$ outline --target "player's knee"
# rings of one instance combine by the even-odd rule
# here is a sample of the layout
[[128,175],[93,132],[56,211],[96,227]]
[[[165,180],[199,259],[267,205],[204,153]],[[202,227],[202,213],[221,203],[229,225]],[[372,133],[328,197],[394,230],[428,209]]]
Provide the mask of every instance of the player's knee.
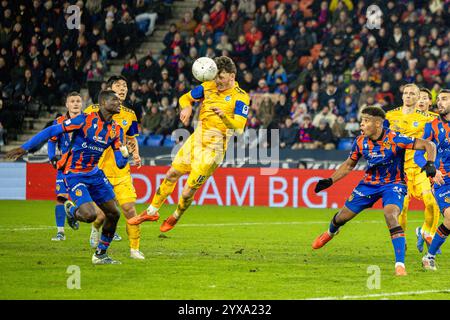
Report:
[[85,222],[90,223],[94,222],[96,219],[97,215],[95,210],[94,207],[85,208],[81,208],[81,206],[78,211],[78,215],[80,215],[83,219]]
[[110,220],[118,221],[120,217],[120,211],[116,208],[111,210],[110,209],[107,213],[106,211],[105,214]]
[[172,168],[169,170],[166,175],[166,179],[171,182],[176,182],[182,174]]

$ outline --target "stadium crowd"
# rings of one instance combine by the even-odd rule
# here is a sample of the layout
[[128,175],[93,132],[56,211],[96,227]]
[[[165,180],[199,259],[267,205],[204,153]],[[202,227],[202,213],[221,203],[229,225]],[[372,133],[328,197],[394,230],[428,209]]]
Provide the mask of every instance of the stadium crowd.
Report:
[[[319,1],[305,0],[263,1],[257,0],[223,1],[199,0],[197,7],[171,26],[163,41],[165,48],[160,52],[150,52],[140,60],[131,54],[121,72],[129,81],[128,105],[135,110],[141,124],[142,137],[140,141],[145,144],[149,136],[165,136],[181,126],[177,114],[177,98],[198,84],[190,72],[193,61],[200,56],[212,57],[223,55],[232,57],[238,68],[237,80],[242,88],[252,95],[252,103],[247,124],[249,128],[280,129],[280,146],[284,148],[341,148],[340,141],[346,141],[359,133],[359,116],[362,109],[368,106],[378,106],[388,110],[402,104],[401,91],[404,84],[412,82],[431,90],[434,99],[439,89],[450,85],[449,63],[450,47],[450,0],[413,1],[343,0]],[[84,29],[59,35],[64,19],[52,18],[58,8],[51,6],[57,1],[33,1],[33,8],[26,8],[22,1],[13,2],[2,0],[0,8],[2,22],[0,29],[0,79],[3,94],[25,104],[35,97],[40,97],[49,108],[66,92],[87,84],[92,99],[104,80],[105,60],[127,53],[145,31],[145,27],[138,28],[134,19],[136,15],[147,10],[148,1],[85,1],[83,19]],[[380,29],[367,29],[366,7],[377,4],[383,13]],[[30,19],[31,24],[23,24],[24,19]],[[162,143],[163,139],[156,139],[156,144]]]
[[[53,112],[55,105],[62,105],[64,96],[71,91],[77,91],[87,86],[90,96],[95,100],[108,68],[108,60],[114,58],[123,56],[137,47],[141,38],[152,33],[157,17],[159,23],[170,17],[171,0],[160,1],[146,0],[90,0],[80,1],[37,0],[29,1],[21,0],[13,1],[1,0],[0,5],[0,87],[1,94],[0,113],[0,145],[4,142],[3,127],[17,134],[21,132],[23,118],[27,115],[37,117],[41,111]],[[68,29],[67,24],[71,14],[66,10],[71,4],[80,7],[80,22],[79,29]]]
[[[402,85],[412,82],[431,90],[434,99],[439,89],[450,85],[449,65],[450,43],[450,1],[352,1],[348,0],[316,1],[200,1],[192,14],[187,11],[182,19],[171,26],[164,39],[165,49],[157,60],[150,54],[138,62],[134,56],[125,66],[122,74],[130,78],[136,91],[136,101],[143,110],[142,129],[144,133],[166,134],[178,126],[172,116],[177,97],[196,84],[189,70],[193,61],[200,56],[213,57],[223,55],[231,56],[238,66],[238,81],[241,87],[252,95],[253,99],[247,127],[252,128],[280,129],[281,147],[294,149],[305,148],[348,148],[348,140],[359,133],[359,116],[362,109],[368,106],[378,106],[388,110],[401,105]],[[377,4],[384,14],[381,28],[371,30],[366,27],[366,13],[368,5]]]

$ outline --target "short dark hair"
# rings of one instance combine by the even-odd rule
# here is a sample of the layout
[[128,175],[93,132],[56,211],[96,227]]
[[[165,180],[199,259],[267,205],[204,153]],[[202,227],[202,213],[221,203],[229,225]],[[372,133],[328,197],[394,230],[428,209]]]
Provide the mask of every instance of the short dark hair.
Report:
[[218,74],[219,74],[223,71],[227,72],[228,73],[232,73],[237,74],[237,69],[235,64],[232,59],[226,56],[219,56],[221,57],[216,57],[214,60],[216,63],[218,70]]
[[98,101],[99,105],[103,105],[101,104],[106,100],[108,100],[112,98],[117,97],[115,92],[112,90],[106,89],[108,90],[103,90],[99,92],[98,97]]
[[442,93],[450,93],[450,89],[441,89],[438,94],[438,95]]
[[128,85],[128,81],[127,78],[121,75],[113,75],[115,76],[111,76],[107,81],[107,83],[106,83],[108,88],[111,88],[114,83],[119,81],[122,80],[126,82]]
[[79,92],[73,91],[71,92],[70,92],[66,95],[65,99],[66,103],[69,97],[78,96],[81,98],[82,98],[81,94]]
[[363,114],[365,114],[376,117],[379,117],[383,119],[387,118],[385,113],[381,108],[377,107],[367,107],[360,112]]
[[432,100],[432,94],[430,90],[424,87],[421,87],[420,90],[420,92],[426,92],[430,100]]

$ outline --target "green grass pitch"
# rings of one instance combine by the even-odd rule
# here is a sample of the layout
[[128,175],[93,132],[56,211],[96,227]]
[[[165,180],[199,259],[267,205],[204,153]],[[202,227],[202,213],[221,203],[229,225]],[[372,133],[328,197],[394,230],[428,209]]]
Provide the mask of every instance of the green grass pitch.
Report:
[[[54,220],[54,204],[50,201],[0,201],[0,299],[150,299],[154,300],[193,299],[233,299],[278,300],[320,298],[329,297],[337,299],[450,299],[448,276],[450,269],[450,248],[443,245],[443,256],[438,256],[438,272],[423,272],[421,265],[421,255],[415,247],[414,228],[422,224],[422,212],[410,212],[407,236],[408,249],[406,261],[408,276],[401,278],[394,277],[394,255],[388,231],[381,211],[367,211],[345,226],[340,234],[322,249],[313,252],[311,244],[315,237],[326,229],[335,210],[248,207],[193,206],[166,237],[160,237],[159,224],[173,211],[173,206],[163,206],[159,223],[145,222],[142,226],[141,250],[147,256],[145,261],[130,260],[123,216],[119,222],[118,232],[123,236],[122,242],[114,242],[109,250],[112,257],[122,261],[123,265],[93,266],[90,259],[93,252],[88,243],[90,226],[81,222],[79,231],[73,231],[66,225],[66,242],[51,242],[51,237],[55,235]],[[70,276],[66,271],[71,264],[80,267],[80,289],[67,289],[67,281]],[[367,283],[374,284],[370,267],[380,269],[380,287],[369,289]],[[138,205],[139,212],[147,205]]]

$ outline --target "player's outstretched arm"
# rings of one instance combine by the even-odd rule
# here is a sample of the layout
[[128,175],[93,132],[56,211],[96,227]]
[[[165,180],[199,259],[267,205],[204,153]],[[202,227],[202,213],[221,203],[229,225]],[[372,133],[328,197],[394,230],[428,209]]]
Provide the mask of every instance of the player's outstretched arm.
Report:
[[128,151],[126,146],[122,146],[119,150],[115,150],[114,153],[116,163],[118,168],[121,169],[125,167],[128,162],[128,155],[129,157]]
[[133,160],[136,166],[139,168],[141,167],[141,159],[139,153],[139,146],[136,138],[134,137],[127,137],[127,147],[128,149],[131,153],[133,157]]
[[315,187],[315,192],[317,193],[328,188],[333,185],[333,184],[346,176],[353,170],[356,165],[358,161],[354,160],[349,157],[345,162],[343,162],[341,166],[334,172],[330,178],[324,179],[319,180]]
[[6,156],[7,159],[17,160],[20,157],[24,155],[31,149],[37,146],[43,142],[50,139],[51,137],[56,136],[63,133],[64,129],[62,125],[58,124],[46,128],[34,136],[20,147],[14,149],[7,153]]

